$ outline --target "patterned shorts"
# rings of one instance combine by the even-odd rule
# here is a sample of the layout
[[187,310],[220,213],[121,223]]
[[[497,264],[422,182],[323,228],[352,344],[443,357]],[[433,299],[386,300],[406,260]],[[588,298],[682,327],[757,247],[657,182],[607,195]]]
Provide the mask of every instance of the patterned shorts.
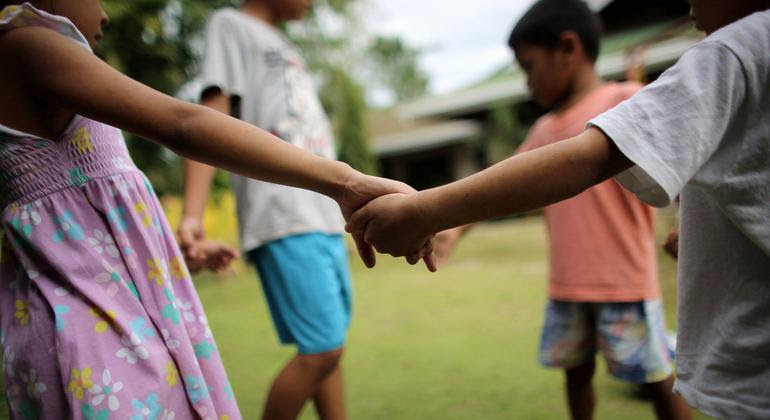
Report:
[[634,383],[650,383],[662,381],[671,375],[673,354],[665,330],[663,310],[659,300],[634,302],[607,303],[570,302],[550,300],[547,305],[545,322],[542,332],[539,356],[540,361],[544,366],[567,368],[593,363],[597,350],[601,351],[606,361],[610,374],[617,378]]

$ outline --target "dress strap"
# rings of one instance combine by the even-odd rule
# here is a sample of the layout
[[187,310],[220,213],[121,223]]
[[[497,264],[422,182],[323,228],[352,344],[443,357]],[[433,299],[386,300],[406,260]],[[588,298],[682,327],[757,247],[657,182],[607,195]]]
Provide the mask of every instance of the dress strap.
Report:
[[54,15],[38,9],[27,2],[20,5],[11,5],[4,8],[0,11],[0,32],[4,32],[23,27],[44,27],[56,31],[62,35],[72,39],[85,48],[91,51],[90,47],[86,39],[71,21],[67,18],[63,16]]

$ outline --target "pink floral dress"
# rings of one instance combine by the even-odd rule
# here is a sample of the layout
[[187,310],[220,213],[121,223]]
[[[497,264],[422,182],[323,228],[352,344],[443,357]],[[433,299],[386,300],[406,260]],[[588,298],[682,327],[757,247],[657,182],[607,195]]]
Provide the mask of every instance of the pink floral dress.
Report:
[[[0,337],[3,353],[3,378],[12,417],[22,419],[238,419],[240,414],[199,299],[159,203],[147,179],[132,163],[119,130],[76,115],[63,133],[54,142],[0,126],[0,244]],[[53,29],[88,48],[86,41],[68,19],[44,13],[27,4],[7,7],[0,12],[0,32],[24,26],[40,26]]]

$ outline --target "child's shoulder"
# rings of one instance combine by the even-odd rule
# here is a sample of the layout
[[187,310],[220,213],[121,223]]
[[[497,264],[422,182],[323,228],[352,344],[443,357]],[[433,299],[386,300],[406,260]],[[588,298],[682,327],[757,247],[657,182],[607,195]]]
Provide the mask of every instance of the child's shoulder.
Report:
[[753,61],[757,59],[767,62],[770,58],[767,52],[770,47],[770,10],[764,10],[766,11],[756,12],[718,30],[714,32],[707,37],[700,43],[695,45],[692,49],[707,48],[717,46],[725,47],[732,51],[742,61],[746,59]]
[[230,21],[237,20],[242,18],[242,12],[235,8],[231,7],[225,7],[214,10],[209,17],[209,21]]
[[624,81],[620,82],[607,82],[604,87],[608,95],[612,97],[614,100],[621,101],[629,98],[644,87],[642,83],[635,81]]
[[268,39],[275,36],[275,30],[270,27],[267,23],[255,17],[246,14],[238,9],[230,7],[227,7],[216,10],[209,16],[208,31],[234,31],[250,38],[255,37],[259,39]]
[[69,19],[61,16],[54,15],[38,9],[28,3],[20,5],[14,5],[8,6],[0,10],[0,35],[14,30],[24,28],[42,28],[51,30],[75,41],[82,46],[89,50],[90,48],[85,38]]
[[225,28],[231,28],[235,26],[239,26],[245,24],[243,13],[236,9],[231,7],[223,7],[212,12],[208,19],[208,30],[221,30]]

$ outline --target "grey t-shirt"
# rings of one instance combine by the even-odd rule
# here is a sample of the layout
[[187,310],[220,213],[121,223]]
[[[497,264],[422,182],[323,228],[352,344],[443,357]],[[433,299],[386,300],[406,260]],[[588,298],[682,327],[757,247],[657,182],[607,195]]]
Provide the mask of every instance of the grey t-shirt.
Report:
[[656,81],[629,99],[588,123],[602,129],[636,166],[617,176],[618,181],[651,205],[665,206],[681,193],[681,231],[679,267],[677,371],[676,390],[701,411],[719,418],[770,418],[770,10],[752,15],[717,31],[686,52],[677,63]]
[[[199,82],[202,89],[218,87],[226,94],[239,100],[239,118],[264,129],[292,144],[317,155],[331,159],[336,158],[334,141],[328,119],[323,110],[304,61],[292,44],[276,29],[231,7],[214,12],[207,27],[204,59]],[[334,201],[315,192],[254,180],[232,174],[232,182],[237,202],[241,246],[243,250],[251,250],[269,241],[292,235],[310,232],[344,233],[340,209]]]

